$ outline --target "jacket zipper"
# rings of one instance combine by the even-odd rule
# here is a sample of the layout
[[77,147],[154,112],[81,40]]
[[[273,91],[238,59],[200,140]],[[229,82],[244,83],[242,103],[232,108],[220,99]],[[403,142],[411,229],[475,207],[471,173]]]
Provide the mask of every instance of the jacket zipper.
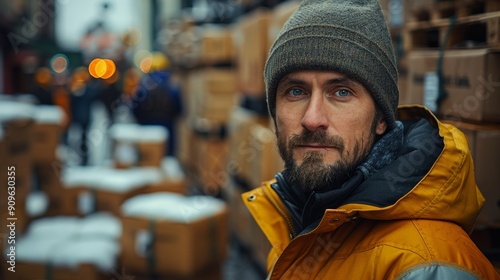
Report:
[[279,205],[268,192],[267,188],[263,188],[264,192],[264,193],[269,200],[274,206],[277,210],[284,218],[288,226],[289,230],[291,233],[291,239],[292,239],[297,235],[296,233],[292,222],[285,209],[284,211]]

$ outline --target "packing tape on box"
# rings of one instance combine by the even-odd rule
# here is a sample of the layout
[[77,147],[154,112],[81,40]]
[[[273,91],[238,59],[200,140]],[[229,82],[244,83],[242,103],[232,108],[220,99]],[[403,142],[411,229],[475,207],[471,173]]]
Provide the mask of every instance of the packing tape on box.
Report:
[[218,249],[217,234],[218,233],[217,229],[218,229],[216,216],[215,216],[210,219],[209,220],[209,232],[210,248],[210,257],[212,260],[216,260],[219,255]]
[[156,227],[156,221],[153,219],[149,219],[149,231],[151,234],[151,243],[150,249],[147,256],[148,267],[151,279],[157,279],[156,272],[156,266],[155,249],[156,237],[155,233]]
[[53,266],[51,262],[50,261],[45,264],[45,278],[43,279],[48,280],[52,280],[52,274]]
[[443,62],[444,54],[446,47],[448,43],[450,33],[456,22],[456,15],[455,17],[454,15],[450,17],[450,22],[445,34],[445,36],[440,49],[439,52],[439,56],[437,61],[436,72],[438,79],[438,94],[436,102],[437,106],[437,111],[441,105],[442,101],[448,97],[448,93],[446,92],[444,88],[443,73],[442,68],[443,70]]

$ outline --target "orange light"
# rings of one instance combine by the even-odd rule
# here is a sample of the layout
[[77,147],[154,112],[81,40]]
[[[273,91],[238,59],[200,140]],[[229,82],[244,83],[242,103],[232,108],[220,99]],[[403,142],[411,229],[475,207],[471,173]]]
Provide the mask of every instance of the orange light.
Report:
[[88,68],[89,73],[92,77],[97,78],[107,79],[113,76],[113,75],[116,71],[116,67],[115,63],[111,60],[109,59],[105,59],[97,58],[93,60],[92,60]]
[[114,62],[112,60],[108,59],[103,59],[104,62],[106,66],[105,73],[100,77],[103,79],[107,79],[111,77],[112,77],[116,70],[116,66]]
[[95,78],[99,78],[99,77],[96,71],[96,68],[97,64],[102,60],[99,58],[95,58],[97,59],[92,60],[89,65],[88,70],[90,75]]
[[151,57],[146,57],[141,60],[139,67],[144,73],[148,73],[150,71],[153,61]]
[[52,79],[52,77],[49,69],[45,67],[42,67],[37,70],[35,76],[36,83],[42,86],[47,86],[51,83]]

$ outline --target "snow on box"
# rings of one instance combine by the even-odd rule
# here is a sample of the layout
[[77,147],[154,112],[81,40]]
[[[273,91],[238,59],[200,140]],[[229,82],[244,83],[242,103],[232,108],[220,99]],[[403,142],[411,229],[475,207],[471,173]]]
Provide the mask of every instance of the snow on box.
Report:
[[115,267],[117,256],[119,252],[119,244],[118,240],[121,234],[121,224],[118,218],[106,213],[96,213],[83,218],[73,217],[53,217],[36,220],[31,223],[27,233],[16,242],[16,252],[17,260],[23,262],[46,263],[50,262],[57,267],[70,267],[74,268],[83,263],[89,263],[95,265],[100,271],[110,271]]
[[26,235],[29,236],[38,236],[42,237],[51,236],[58,237],[62,238],[77,234],[79,231],[80,222],[80,218],[76,217],[62,216],[50,217],[42,218],[32,221],[29,226]]
[[181,179],[185,178],[185,175],[181,166],[177,158],[172,156],[168,156],[164,158],[163,158],[161,167],[166,177],[173,179]]
[[107,167],[98,167],[93,166],[89,167],[73,167],[67,168],[63,174],[63,183],[65,187],[78,187],[83,186],[96,189],[106,190],[119,193],[123,193],[151,183],[156,183],[162,181],[162,175],[159,169],[155,168],[146,168],[139,167],[127,169],[115,169]]
[[116,262],[119,251],[119,243],[115,240],[104,237],[91,237],[87,238],[74,239],[66,242],[65,246],[61,246],[53,256],[52,259],[52,264],[57,267],[61,266],[66,267],[77,268],[79,264],[88,263],[94,265],[102,272],[110,271],[116,267]]
[[94,235],[107,236],[118,240],[121,235],[122,229],[120,220],[116,217],[108,213],[100,212],[102,213],[95,213],[87,216],[83,219],[80,230],[80,234],[86,236],[90,235]]
[[68,236],[63,237],[55,235],[54,236],[46,235],[28,235],[23,237],[16,241],[16,261],[39,263],[45,263],[49,261],[53,255],[66,245],[67,241],[70,237]]
[[32,119],[35,111],[35,106],[30,104],[13,101],[5,100],[0,101],[0,123],[5,122],[22,119]]
[[162,126],[156,125],[125,124],[115,124],[111,126],[110,130],[111,136],[114,140],[126,142],[160,142],[168,140],[168,132],[166,128]]
[[54,105],[36,105],[35,108],[33,116],[37,123],[46,124],[62,124],[64,120],[64,113],[62,109],[58,106]]
[[225,204],[222,200],[212,197],[199,195],[191,196],[184,196],[177,193],[158,193],[139,195],[129,199],[122,204],[122,214],[125,216],[144,217],[158,219],[163,219],[186,223],[190,223],[197,220],[215,215],[217,213],[222,212],[225,208]]

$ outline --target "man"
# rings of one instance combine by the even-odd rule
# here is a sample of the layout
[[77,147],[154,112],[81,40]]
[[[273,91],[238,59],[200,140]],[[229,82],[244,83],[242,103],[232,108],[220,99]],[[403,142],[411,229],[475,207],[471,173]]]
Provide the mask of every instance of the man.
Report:
[[181,89],[173,79],[169,68],[170,62],[166,55],[161,52],[154,52],[152,58],[152,65],[149,73],[143,77],[131,104],[132,110],[138,123],[142,125],[160,125],[165,127],[168,131],[168,139],[165,149],[165,155],[175,156],[176,146],[176,135],[175,135],[177,119],[181,116],[183,109],[181,94]]
[[272,245],[268,260],[269,279],[500,279],[494,268],[468,236],[484,201],[475,183],[472,159],[465,136],[455,127],[442,123],[423,107],[404,107],[397,110],[398,96],[396,63],[389,34],[377,0],[305,0],[285,25],[270,51],[264,72],[269,109],[275,124],[279,151],[285,163],[285,170],[274,179],[243,195],[245,203]]

